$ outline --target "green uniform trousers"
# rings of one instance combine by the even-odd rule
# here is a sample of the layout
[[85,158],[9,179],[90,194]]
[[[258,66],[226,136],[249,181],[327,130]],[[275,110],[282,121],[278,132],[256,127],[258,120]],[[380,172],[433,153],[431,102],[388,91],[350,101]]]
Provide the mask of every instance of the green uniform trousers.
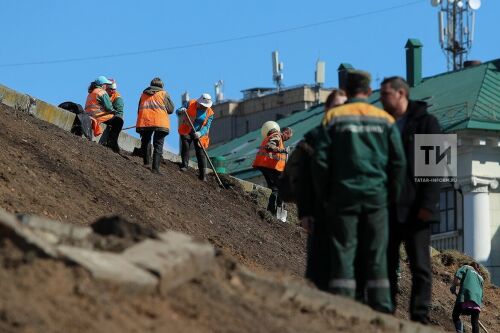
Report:
[[[373,309],[383,312],[392,312],[393,308],[390,293],[390,287],[387,270],[388,220],[388,212],[387,207],[345,212],[332,209],[328,212],[327,232],[330,240],[331,264],[329,284],[329,292],[353,298],[356,296],[356,281],[362,281],[365,289],[366,301]],[[356,258],[356,269],[354,268]]]

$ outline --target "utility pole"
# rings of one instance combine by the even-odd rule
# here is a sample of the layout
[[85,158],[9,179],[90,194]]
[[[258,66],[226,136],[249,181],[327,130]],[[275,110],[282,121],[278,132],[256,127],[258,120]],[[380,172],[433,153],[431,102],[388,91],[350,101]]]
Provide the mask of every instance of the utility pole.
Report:
[[448,70],[458,70],[462,68],[465,61],[472,46],[474,37],[475,15],[476,11],[481,7],[481,0],[431,0],[432,7],[441,7],[438,13],[439,29],[439,39],[441,47],[447,58]]

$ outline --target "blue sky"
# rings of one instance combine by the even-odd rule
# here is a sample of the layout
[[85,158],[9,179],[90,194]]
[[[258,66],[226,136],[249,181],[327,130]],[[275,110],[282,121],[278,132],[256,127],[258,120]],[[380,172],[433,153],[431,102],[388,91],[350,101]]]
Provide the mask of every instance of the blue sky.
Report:
[[[147,2],[130,0],[93,2],[77,0],[26,0],[2,2],[2,24],[3,30],[0,53],[0,83],[14,89],[54,104],[69,100],[84,104],[89,83],[99,75],[115,78],[125,101],[125,126],[135,125],[138,100],[142,91],[156,75],[162,78],[176,105],[180,104],[182,92],[188,91],[192,99],[204,92],[214,95],[214,82],[223,79],[225,98],[241,99],[241,90],[259,86],[273,86],[272,77],[271,52],[278,49],[284,65],[284,85],[288,86],[314,82],[315,63],[319,59],[326,62],[326,87],[337,86],[337,67],[342,62],[350,62],[354,67],[371,71],[375,80],[392,75],[405,75],[405,61],[404,44],[408,38],[419,38],[424,45],[424,77],[446,71],[446,61],[438,42],[437,11],[428,0],[334,1],[257,0],[247,1],[226,0],[208,1],[161,1]],[[500,58],[499,16],[500,12],[500,0],[483,0],[482,8],[477,12],[475,41],[469,58],[485,61]],[[177,152],[176,116],[171,119],[173,126],[166,142],[170,150]],[[88,58],[82,61],[67,61],[76,58]],[[394,9],[387,9],[406,4],[410,5]]]

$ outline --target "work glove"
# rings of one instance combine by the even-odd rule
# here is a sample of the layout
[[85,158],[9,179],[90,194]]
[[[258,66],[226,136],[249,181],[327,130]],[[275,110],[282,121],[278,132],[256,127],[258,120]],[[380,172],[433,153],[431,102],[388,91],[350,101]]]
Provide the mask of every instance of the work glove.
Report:
[[198,131],[194,133],[194,137],[195,139],[199,139],[201,137],[201,133]]
[[278,153],[289,154],[289,152],[287,148],[283,149],[279,149],[278,152]]
[[176,110],[176,114],[179,116],[180,115],[184,115],[186,110],[188,110],[184,107],[182,107]]
[[456,285],[452,285],[449,290],[450,290],[451,293],[455,295],[456,295]]

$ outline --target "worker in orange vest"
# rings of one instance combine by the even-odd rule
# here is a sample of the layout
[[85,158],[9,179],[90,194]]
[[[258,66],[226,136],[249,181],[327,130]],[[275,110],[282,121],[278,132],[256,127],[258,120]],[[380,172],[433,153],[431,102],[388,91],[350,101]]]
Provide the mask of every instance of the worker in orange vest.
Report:
[[[111,84],[107,86],[106,91],[108,94],[112,103],[113,108],[116,110],[116,116],[123,119],[124,109],[124,103],[123,99],[121,95],[117,90],[117,85],[116,80],[112,79],[113,78],[108,78]],[[100,138],[99,143],[106,146],[111,128],[111,126],[107,126]]]
[[95,81],[91,83],[85,106],[85,110],[93,120],[94,135],[98,135],[102,133],[99,124],[103,123],[111,127],[108,140],[107,141],[106,146],[111,148],[114,152],[119,153],[118,140],[119,134],[123,126],[123,119],[117,116],[109,96],[106,91],[107,87],[113,83],[104,76],[99,76]]
[[275,126],[268,131],[266,136],[258,148],[257,154],[252,166],[261,171],[266,181],[267,185],[271,190],[271,194],[269,198],[267,209],[271,214],[276,215],[278,207],[282,207],[283,203],[278,190],[278,180],[285,167],[288,151],[285,147],[284,142],[288,140],[292,137],[293,133],[292,128],[286,127],[280,132],[279,126],[275,122]]
[[153,151],[152,172],[160,175],[159,166],[162,158],[164,141],[165,137],[169,134],[170,126],[169,114],[173,114],[174,105],[168,93],[164,89],[164,85],[161,79],[157,77],[152,80],[149,87],[144,90],[140,98],[138,109],[138,116],[136,126],[136,130],[141,136],[141,150],[143,153],[143,159],[144,165],[149,165],[151,161],[151,153],[147,151],[150,146],[151,138],[153,138]]
[[[194,143],[195,152],[198,163],[199,173],[199,179],[206,182],[206,162],[202,147],[206,149],[209,144],[209,131],[214,115],[214,113],[211,107],[213,103],[211,97],[208,93],[203,93],[197,100],[193,99],[188,102],[187,107],[183,107],[176,110],[180,120],[180,124],[178,130],[181,142],[181,171],[186,171],[188,166],[190,145],[193,141]],[[189,121],[186,117],[186,112],[194,126],[194,129],[190,126]]]

